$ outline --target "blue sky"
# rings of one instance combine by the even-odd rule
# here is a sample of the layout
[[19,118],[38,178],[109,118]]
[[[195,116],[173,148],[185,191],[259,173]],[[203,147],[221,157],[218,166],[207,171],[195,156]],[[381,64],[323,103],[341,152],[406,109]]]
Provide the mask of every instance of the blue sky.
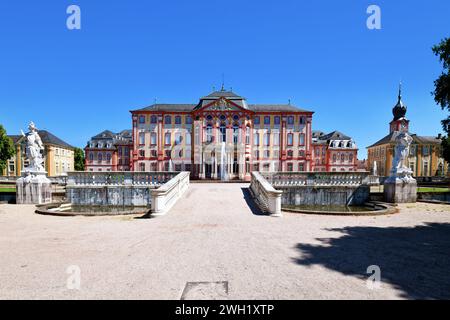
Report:
[[[0,2],[0,121],[10,134],[18,134],[32,119],[40,129],[47,129],[74,146],[84,147],[88,138],[104,129],[119,131],[132,126],[129,110],[144,107],[156,101],[163,103],[196,103],[200,97],[209,93],[213,86],[220,87],[223,72],[226,87],[247,98],[249,103],[286,103],[290,98],[296,106],[315,111],[312,129],[326,131],[339,130],[354,137],[360,148],[359,158],[366,158],[366,147],[388,133],[388,123],[392,117],[391,110],[396,101],[399,79],[403,82],[403,98],[408,107],[407,117],[411,120],[411,131],[423,135],[435,135],[441,131],[440,121],[446,114],[435,105],[432,97],[433,81],[441,73],[441,67],[430,47],[450,35],[450,0],[412,1],[380,1],[376,0],[320,1],[281,0],[275,1],[214,0],[126,1],[75,0],[67,1],[17,1]],[[67,30],[66,25],[66,9],[71,3],[81,7],[81,30]],[[372,3],[381,7],[382,30],[370,30],[366,28],[367,8]]]

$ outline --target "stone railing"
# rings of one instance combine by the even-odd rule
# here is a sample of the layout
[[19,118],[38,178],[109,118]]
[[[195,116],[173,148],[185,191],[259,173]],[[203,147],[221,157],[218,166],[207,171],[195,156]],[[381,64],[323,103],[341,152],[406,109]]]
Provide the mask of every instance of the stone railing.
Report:
[[77,171],[68,173],[67,182],[67,186],[83,186],[87,185],[106,186],[118,186],[122,185],[129,186],[152,186],[156,187],[162,185],[177,175],[179,172],[134,172],[128,171],[118,172],[85,172]]
[[179,173],[166,183],[156,189],[151,189],[151,209],[152,215],[162,215],[168,212],[168,211],[184,193],[188,189],[190,180],[189,181],[190,172],[186,171]]
[[281,199],[282,191],[276,190],[274,188],[259,172],[252,172],[250,188],[254,198],[261,210],[265,211],[274,216],[281,216]]
[[291,186],[295,187],[302,186],[353,186],[367,184],[369,183],[368,176],[369,178],[369,172],[276,172],[272,173],[268,172],[260,172],[261,176],[265,178],[273,187],[287,187]]

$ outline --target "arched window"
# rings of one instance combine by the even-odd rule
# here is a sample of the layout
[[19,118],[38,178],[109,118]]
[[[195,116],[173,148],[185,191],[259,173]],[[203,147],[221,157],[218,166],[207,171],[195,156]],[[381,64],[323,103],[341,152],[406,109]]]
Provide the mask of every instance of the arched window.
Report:
[[341,157],[341,162],[344,162],[345,158],[345,156],[342,152]]
[[91,151],[89,154],[89,160],[92,161],[93,161],[94,157],[94,155]]
[[101,153],[99,153],[98,156],[98,160],[100,163],[103,159],[103,157]]
[[226,142],[226,127],[224,123],[223,122],[220,126],[220,132],[221,140],[219,141],[223,142]]
[[236,144],[238,143],[239,127],[236,123],[233,127],[233,143]]
[[181,123],[181,116],[175,116],[175,124],[180,125]]
[[293,150],[288,150],[287,153],[287,157],[292,158],[293,156]]
[[165,116],[164,120],[165,124],[171,124],[171,116],[167,115],[168,116]]
[[212,125],[210,124],[208,124],[206,128],[206,142],[208,142],[209,143],[213,141],[212,130]]
[[151,117],[151,122],[152,124],[156,124],[157,122],[157,116],[153,115]]

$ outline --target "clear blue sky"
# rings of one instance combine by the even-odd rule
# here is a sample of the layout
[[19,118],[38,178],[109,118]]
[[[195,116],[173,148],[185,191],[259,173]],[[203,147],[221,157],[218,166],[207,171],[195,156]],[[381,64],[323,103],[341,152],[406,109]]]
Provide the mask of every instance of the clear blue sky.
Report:
[[[302,1],[298,0],[258,1],[229,0],[111,1],[90,0],[28,1],[17,0],[0,2],[0,121],[10,134],[18,134],[32,119],[40,129],[47,129],[74,146],[84,147],[88,138],[106,128],[116,131],[132,127],[129,110],[151,105],[156,97],[160,103],[196,103],[201,96],[220,86],[221,74],[225,72],[225,86],[247,98],[249,103],[286,103],[290,98],[296,106],[314,110],[313,129],[325,131],[339,130],[354,137],[360,148],[359,158],[366,158],[365,147],[387,134],[392,108],[396,101],[398,82],[403,79],[404,101],[408,107],[407,117],[411,120],[411,131],[423,135],[435,135],[441,131],[440,120],[446,115],[435,104],[430,93],[433,89],[433,81],[442,71],[437,59],[431,52],[431,46],[450,34],[450,0],[410,1],[349,0],[345,1]],[[82,29],[71,31],[66,28],[66,8],[71,4],[79,5],[82,12]],[[382,30],[366,29],[367,8],[372,3],[381,7]]]

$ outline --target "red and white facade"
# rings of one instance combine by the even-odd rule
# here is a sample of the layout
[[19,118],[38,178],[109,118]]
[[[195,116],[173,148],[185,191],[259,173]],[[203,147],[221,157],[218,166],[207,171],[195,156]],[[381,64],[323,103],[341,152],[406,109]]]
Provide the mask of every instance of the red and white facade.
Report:
[[229,91],[221,90],[202,98],[198,104],[156,104],[146,108],[131,111],[133,124],[133,149],[131,163],[131,170],[140,171],[191,171],[192,178],[207,179],[221,179],[224,174],[230,179],[250,179],[250,171],[311,171],[312,149],[312,118],[313,112],[296,108],[291,105],[249,105],[244,98]]
[[318,130],[313,133],[313,140],[312,144],[313,152],[312,171],[333,172],[358,171],[358,162],[357,155],[358,149],[353,139],[337,131],[334,131],[328,134],[324,134]]
[[247,104],[246,99],[231,92],[222,89],[202,98],[197,104],[155,104],[145,108],[131,111],[132,119],[132,129],[127,136],[106,131],[92,138],[85,150],[86,154],[86,171],[190,171],[192,179],[228,179],[249,180],[251,171],[356,171],[357,163],[357,149],[352,139],[336,131],[327,135],[312,133],[312,111],[304,110],[288,104]]
[[123,171],[130,171],[130,156],[133,144],[131,137],[131,130],[124,130],[119,133],[114,133],[108,130],[106,130],[91,138],[84,150],[85,150],[85,171],[98,172]]

